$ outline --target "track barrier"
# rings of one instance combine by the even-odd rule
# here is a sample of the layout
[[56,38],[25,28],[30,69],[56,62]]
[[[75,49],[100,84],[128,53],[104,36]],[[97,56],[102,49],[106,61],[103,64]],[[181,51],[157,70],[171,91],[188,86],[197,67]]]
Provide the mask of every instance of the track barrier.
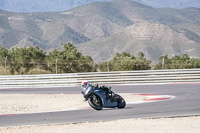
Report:
[[54,74],[29,75],[10,75],[0,76],[0,89],[3,88],[23,88],[44,87],[71,87],[75,86],[80,85],[81,81],[86,80],[100,84],[110,84],[130,85],[151,84],[158,84],[175,83],[196,82],[200,82],[200,69],[169,69],[167,70],[146,70],[128,71],[124,71],[102,72],[98,72],[76,73]]

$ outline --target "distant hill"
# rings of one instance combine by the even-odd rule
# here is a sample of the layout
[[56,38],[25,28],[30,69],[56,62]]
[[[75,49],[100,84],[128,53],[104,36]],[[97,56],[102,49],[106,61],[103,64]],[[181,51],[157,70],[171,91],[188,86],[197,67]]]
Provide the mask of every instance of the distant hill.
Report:
[[[9,11],[14,12],[54,12],[65,11],[72,8],[84,5],[90,3],[100,1],[112,1],[110,0],[19,0],[15,1],[11,0],[1,0],[0,3],[0,9]],[[200,8],[200,1],[198,0],[132,0],[152,7],[159,8],[167,7],[172,8],[176,8],[178,9],[192,7]],[[113,0],[114,3],[115,0]]]
[[[91,55],[95,61],[98,62],[106,61],[113,58],[113,55],[117,52],[127,52],[137,57],[138,52],[142,51],[146,55],[147,59],[152,60],[153,64],[158,62],[159,57],[163,55],[168,55],[171,57],[175,55],[179,56],[187,52],[190,56],[198,58],[200,57],[200,37],[199,35],[200,29],[198,30],[198,35],[188,29],[180,28],[176,28],[165,25],[158,23],[153,23],[145,21],[143,22],[135,23],[135,24],[127,27],[121,32],[108,37],[100,38],[102,39],[97,39],[78,45],[78,49],[85,55]],[[189,38],[192,34],[193,38]],[[200,24],[198,27],[200,28]]]
[[0,3],[0,9],[1,9],[14,12],[52,12],[67,11],[65,10],[71,9],[75,7],[87,4],[92,2],[101,1],[110,1],[108,0],[19,0],[15,1],[11,0],[1,0]]
[[200,55],[198,51],[200,51],[200,9],[196,8],[179,9],[163,8],[154,8],[129,0],[113,0],[115,1],[103,2],[96,2],[71,9],[64,12],[58,12],[26,13],[14,13],[0,10],[0,46],[7,48],[14,46],[38,46],[48,52],[56,48],[60,51],[63,43],[71,42],[85,55],[89,55],[93,58],[95,62],[100,62],[112,58],[115,53],[125,51],[135,55],[140,51],[145,53],[146,57],[156,63],[160,56],[168,54],[169,56],[180,55],[187,52],[190,56],[200,58]]
[[166,8],[164,7],[170,8],[174,8],[179,9],[193,7],[200,8],[200,1],[198,0],[135,0],[133,1],[139,2],[146,5],[156,8]]

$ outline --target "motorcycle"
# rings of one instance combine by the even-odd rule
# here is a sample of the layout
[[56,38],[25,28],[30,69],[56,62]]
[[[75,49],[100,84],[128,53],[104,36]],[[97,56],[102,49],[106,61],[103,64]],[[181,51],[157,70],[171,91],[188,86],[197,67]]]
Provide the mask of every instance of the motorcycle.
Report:
[[90,86],[86,88],[82,91],[83,96],[85,99],[86,102],[87,100],[89,104],[93,109],[98,110],[102,110],[104,108],[114,108],[116,107],[120,109],[125,107],[126,106],[126,102],[125,101],[120,95],[116,94],[112,91],[111,92],[111,87],[107,87],[107,90],[105,90],[100,87],[101,88],[97,87],[92,87]]

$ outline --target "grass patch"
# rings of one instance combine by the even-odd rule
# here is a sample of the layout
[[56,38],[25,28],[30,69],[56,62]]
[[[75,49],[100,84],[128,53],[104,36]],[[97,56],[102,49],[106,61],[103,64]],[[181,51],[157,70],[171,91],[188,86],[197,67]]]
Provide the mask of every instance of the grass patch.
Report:
[[4,68],[0,66],[0,75],[5,75],[5,69]]
[[[24,69],[21,69],[20,74],[21,75],[27,75],[40,74],[52,74],[50,71],[44,70],[37,68],[35,68],[26,73]],[[5,69],[2,67],[0,67],[0,75],[5,75]],[[7,75],[12,75],[9,70],[8,68],[7,71]],[[15,75],[17,75],[16,71],[14,74]]]

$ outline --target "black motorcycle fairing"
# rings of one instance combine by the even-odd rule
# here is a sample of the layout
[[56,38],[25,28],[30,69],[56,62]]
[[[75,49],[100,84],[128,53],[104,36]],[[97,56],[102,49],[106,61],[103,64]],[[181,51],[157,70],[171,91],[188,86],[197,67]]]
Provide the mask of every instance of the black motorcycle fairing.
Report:
[[93,94],[99,96],[101,100],[103,105],[105,105],[105,101],[106,99],[105,94],[106,93],[100,90],[97,89],[93,91]]
[[87,88],[83,91],[82,92],[83,95],[85,99],[86,102],[92,93],[93,93],[94,89],[93,87],[89,87]]

